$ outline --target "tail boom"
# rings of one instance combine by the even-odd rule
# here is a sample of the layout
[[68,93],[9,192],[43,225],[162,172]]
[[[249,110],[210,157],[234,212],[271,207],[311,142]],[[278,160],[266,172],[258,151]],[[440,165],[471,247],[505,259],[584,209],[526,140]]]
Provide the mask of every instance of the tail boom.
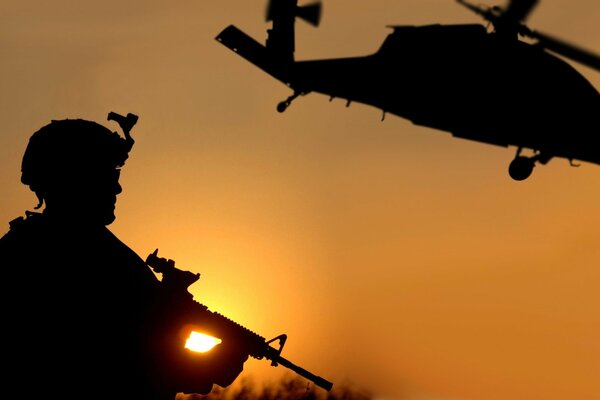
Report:
[[216,40],[233,51],[286,85],[289,85],[289,72],[291,68],[290,63],[273,56],[273,53],[263,45],[233,25],[230,25],[217,35]]

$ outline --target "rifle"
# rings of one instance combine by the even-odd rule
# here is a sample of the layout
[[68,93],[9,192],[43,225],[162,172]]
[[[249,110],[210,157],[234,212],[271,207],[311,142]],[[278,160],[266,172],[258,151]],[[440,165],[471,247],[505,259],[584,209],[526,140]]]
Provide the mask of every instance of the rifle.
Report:
[[[154,272],[162,274],[161,282],[166,290],[186,301],[188,317],[194,325],[198,325],[204,333],[225,341],[230,341],[244,348],[248,355],[256,359],[270,359],[272,367],[280,365],[288,368],[324,389],[328,391],[332,389],[333,384],[325,379],[312,373],[284,358],[280,355],[287,339],[287,334],[282,334],[272,339],[268,340],[220,314],[209,310],[208,307],[194,300],[192,294],[188,292],[188,287],[200,278],[200,274],[176,268],[174,260],[158,257],[158,249],[157,249],[147,257],[146,264],[152,268]],[[270,345],[277,340],[279,346],[276,348]]]

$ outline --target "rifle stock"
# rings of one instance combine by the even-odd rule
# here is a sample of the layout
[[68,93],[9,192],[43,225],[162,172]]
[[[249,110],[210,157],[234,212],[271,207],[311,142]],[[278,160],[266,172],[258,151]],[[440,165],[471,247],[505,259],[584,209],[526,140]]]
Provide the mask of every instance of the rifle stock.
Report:
[[[288,336],[283,334],[267,341],[266,339],[232,320],[216,312],[210,311],[208,307],[194,300],[192,295],[186,289],[200,278],[200,274],[196,274],[176,268],[173,260],[157,257],[158,249],[147,257],[146,262],[155,272],[162,274],[162,282],[165,288],[185,301],[185,310],[182,310],[187,320],[201,332],[228,342],[234,343],[244,349],[248,355],[256,359],[269,359],[272,366],[282,365],[311,381],[318,386],[328,391],[332,389],[333,384],[325,379],[312,373],[280,356]],[[278,347],[272,347],[271,343],[278,341]]]

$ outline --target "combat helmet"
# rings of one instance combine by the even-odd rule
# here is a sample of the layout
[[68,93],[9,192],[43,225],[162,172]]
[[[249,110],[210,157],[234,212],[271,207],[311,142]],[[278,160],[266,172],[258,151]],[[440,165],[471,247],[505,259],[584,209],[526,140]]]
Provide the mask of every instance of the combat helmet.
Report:
[[83,177],[93,169],[109,167],[117,168],[123,166],[134,143],[129,131],[137,121],[137,116],[130,113],[125,117],[111,111],[108,115],[108,120],[116,120],[125,134],[124,138],[117,133],[96,122],[82,119],[73,119],[53,120],[48,124],[42,127],[31,136],[24,154],[21,167],[21,182],[29,187],[36,195],[40,203],[34,208],[39,209],[43,204],[45,195],[48,187],[59,178],[67,174],[74,180]]

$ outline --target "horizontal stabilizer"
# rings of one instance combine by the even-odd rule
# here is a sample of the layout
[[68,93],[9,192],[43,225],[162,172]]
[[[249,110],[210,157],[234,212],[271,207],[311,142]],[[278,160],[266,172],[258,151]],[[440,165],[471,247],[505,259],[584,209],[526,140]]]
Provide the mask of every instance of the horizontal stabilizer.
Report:
[[245,33],[233,25],[230,25],[217,35],[216,40],[277,79],[287,84],[286,71],[290,65],[282,65],[282,62],[272,55],[267,48]]

